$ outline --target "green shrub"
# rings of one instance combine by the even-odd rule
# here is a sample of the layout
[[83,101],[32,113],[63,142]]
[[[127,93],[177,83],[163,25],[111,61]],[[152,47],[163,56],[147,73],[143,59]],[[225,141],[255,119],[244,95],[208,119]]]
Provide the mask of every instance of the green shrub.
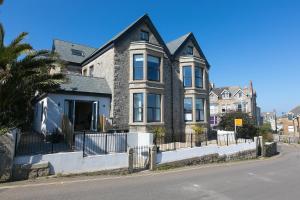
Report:
[[155,144],[156,144],[156,140],[159,138],[163,138],[165,135],[165,128],[161,126],[156,126],[152,129],[153,137],[154,135],[153,139]]
[[272,142],[274,140],[272,132],[271,124],[270,123],[266,123],[264,124],[260,127],[259,127],[258,131],[259,129],[259,135],[263,137],[263,139],[267,142]]

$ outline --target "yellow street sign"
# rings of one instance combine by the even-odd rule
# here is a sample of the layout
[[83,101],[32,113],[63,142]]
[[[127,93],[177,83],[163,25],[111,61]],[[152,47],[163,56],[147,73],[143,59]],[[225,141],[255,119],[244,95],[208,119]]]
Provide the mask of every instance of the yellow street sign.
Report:
[[235,126],[243,126],[243,120],[241,119],[235,119]]

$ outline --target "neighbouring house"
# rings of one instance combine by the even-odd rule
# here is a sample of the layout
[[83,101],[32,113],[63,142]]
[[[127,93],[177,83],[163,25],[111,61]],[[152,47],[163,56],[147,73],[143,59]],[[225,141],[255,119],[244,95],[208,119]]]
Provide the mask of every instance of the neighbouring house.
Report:
[[270,124],[273,131],[276,131],[276,127],[278,127],[277,120],[276,122],[277,118],[275,110],[274,112],[263,112],[262,115],[263,119],[263,123],[268,123]]
[[66,67],[63,69],[57,68],[53,69],[50,73],[63,72],[67,74],[74,74],[81,75],[82,71],[82,67],[81,64],[83,60],[91,55],[96,49],[96,48],[91,47],[84,45],[82,45],[65,41],[57,39],[54,39],[53,42],[52,51],[56,53],[60,56],[60,58],[64,63]]
[[[92,125],[99,115],[110,117],[113,129],[118,130],[136,132],[148,132],[158,125],[165,128],[167,134],[182,134],[192,131],[191,126],[199,124],[209,130],[209,72],[210,66],[199,45],[193,33],[186,34],[166,44],[155,27],[148,15],[144,15],[96,50],[82,45],[77,45],[59,40],[55,40],[53,49],[68,63],[66,70],[76,72],[81,67],[81,75],[68,75],[71,81],[62,85],[60,90],[55,93],[42,95],[37,103],[35,122],[37,131],[49,131],[59,127],[59,120],[52,120],[63,114],[68,115],[75,129],[81,129],[98,130]],[[73,63],[77,63],[75,68]]]
[[279,131],[283,134],[288,135],[292,135],[299,136],[300,134],[300,106],[297,106],[286,114],[278,118],[278,126],[282,127],[281,128]]
[[250,86],[243,88],[238,86],[220,87],[215,87],[214,84],[211,84],[211,88],[209,96],[210,100],[210,124],[212,128],[218,125],[220,121],[220,117],[224,114],[229,112],[236,111],[247,113],[258,122],[257,117],[257,107],[256,100],[257,96],[256,92],[253,87],[252,81],[250,81]]

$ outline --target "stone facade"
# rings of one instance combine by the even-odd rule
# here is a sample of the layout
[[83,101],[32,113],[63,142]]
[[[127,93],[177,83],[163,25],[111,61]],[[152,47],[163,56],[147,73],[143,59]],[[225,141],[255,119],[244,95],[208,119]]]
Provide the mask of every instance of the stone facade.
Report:
[[2,182],[7,181],[11,179],[12,172],[13,162],[15,151],[15,144],[17,143],[16,140],[20,141],[19,140],[19,138],[17,138],[17,134],[21,133],[19,129],[14,129],[3,135],[0,135],[0,182]]
[[252,149],[254,150],[249,150],[238,152],[233,154],[225,155],[220,155],[217,153],[201,156],[193,158],[176,161],[167,163],[159,164],[155,168],[159,170],[162,169],[166,169],[171,168],[188,166],[193,165],[199,165],[213,163],[218,163],[234,161],[243,160],[248,160],[257,158],[257,154],[256,149]]
[[277,143],[275,142],[266,142],[264,146],[264,150],[263,155],[265,157],[271,157],[278,154],[277,147]]
[[[207,62],[201,51],[199,46],[192,33],[178,47],[178,51],[172,54],[156,30],[149,17],[145,15],[108,43],[99,49],[89,58],[82,63],[82,71],[88,74],[89,67],[93,65],[93,72],[92,76],[106,78],[112,90],[111,111],[111,116],[114,129],[136,132],[150,132],[155,126],[161,126],[165,128],[167,134],[183,134],[188,131],[191,131],[191,126],[197,124],[203,125],[208,129],[209,109],[209,100],[208,96],[209,92],[209,67]],[[197,63],[203,70],[203,88],[183,88],[181,65],[186,62],[193,64]],[[184,97],[187,95],[196,98],[204,98],[204,117],[203,121],[197,121],[185,122],[184,117]],[[160,95],[160,121],[150,122],[147,120],[148,116],[147,106],[147,97],[148,93]],[[147,77],[147,55],[155,56],[160,58],[160,77],[159,81],[150,81]],[[134,122],[133,117],[133,94],[142,93],[144,97],[143,104],[143,120],[139,122]],[[144,76],[142,80],[133,80],[133,55],[139,54],[144,56],[143,72]],[[186,56],[186,46],[192,47],[194,54]],[[141,31],[148,33],[148,41],[141,40]],[[193,101],[193,119],[195,119],[196,112],[195,109],[195,101]]]
[[41,161],[41,162],[33,164],[15,164],[13,167],[13,175],[12,179],[15,180],[23,180],[36,178],[50,175],[50,169],[49,162],[43,161]]
[[[207,128],[209,127],[209,115],[210,117],[209,108],[209,67],[205,64],[204,59],[197,50],[194,43],[190,39],[174,59],[175,61],[173,65],[173,78],[173,94],[174,100],[173,104],[174,110],[173,114],[174,122],[174,130],[176,134],[180,134],[180,132],[192,132],[192,126],[197,125],[201,125]],[[195,109],[193,109],[192,115],[192,120],[185,123],[184,114],[178,115],[178,113],[184,113],[184,97],[191,97],[193,100],[193,108],[195,107],[195,99],[197,98],[204,99],[204,116],[205,116],[203,121],[196,121],[196,113]],[[183,82],[183,66],[192,66],[192,69],[197,65],[199,65],[203,71],[203,87],[199,88],[195,87],[195,79],[194,70],[192,70],[192,82],[192,87],[184,87]],[[193,57],[185,55],[185,49],[188,47],[193,47],[194,56]]]
[[209,95],[210,101],[210,124],[212,127],[217,126],[220,120],[220,116],[228,112],[237,111],[247,113],[253,118],[259,123],[259,119],[256,120],[257,116],[257,106],[256,99],[257,95],[255,90],[253,89],[252,82],[250,82],[250,86],[242,88],[238,86],[223,87],[217,88],[213,84]]

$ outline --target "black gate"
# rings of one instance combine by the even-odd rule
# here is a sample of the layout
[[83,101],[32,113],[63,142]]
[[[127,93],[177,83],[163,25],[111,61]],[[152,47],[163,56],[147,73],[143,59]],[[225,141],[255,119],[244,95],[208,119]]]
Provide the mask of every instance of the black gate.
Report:
[[150,159],[150,147],[148,146],[138,146],[133,148],[133,170],[136,171],[140,171],[144,170],[149,169]]

